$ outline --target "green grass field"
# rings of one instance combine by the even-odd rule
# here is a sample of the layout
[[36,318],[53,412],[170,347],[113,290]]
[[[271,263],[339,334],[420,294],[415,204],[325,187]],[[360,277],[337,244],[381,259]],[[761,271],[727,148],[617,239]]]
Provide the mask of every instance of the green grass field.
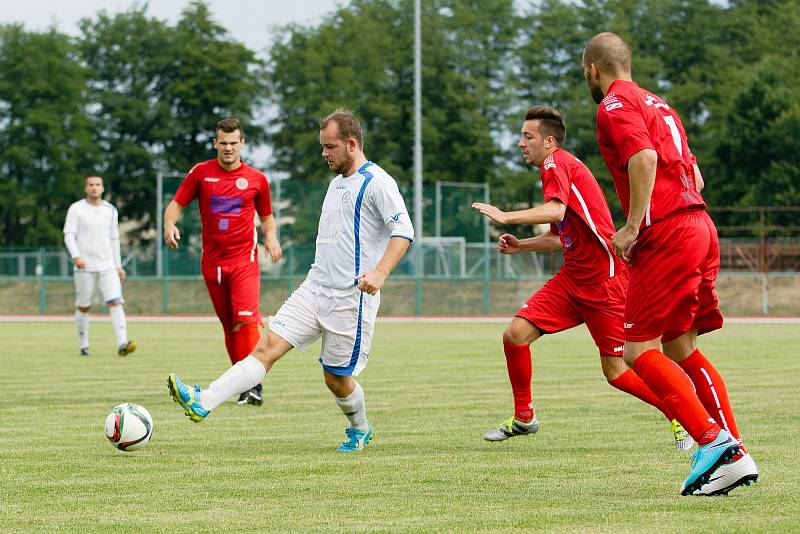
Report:
[[[141,348],[128,358],[117,357],[110,324],[94,322],[91,328],[92,356],[77,357],[73,323],[0,323],[0,532],[26,532],[462,531],[641,532],[800,532],[800,472],[797,459],[800,452],[800,329],[795,325],[733,325],[703,338],[702,346],[726,378],[746,444],[763,471],[759,485],[737,489],[726,498],[679,497],[679,486],[688,471],[689,456],[673,449],[667,423],[654,409],[606,385],[592,342],[583,327],[543,339],[534,344],[534,400],[541,424],[539,434],[498,443],[484,442],[482,433],[510,414],[511,399],[500,342],[501,324],[378,324],[369,366],[360,379],[367,394],[369,417],[376,430],[374,441],[359,455],[336,453],[346,422],[324,386],[314,347],[305,354],[293,351],[277,364],[265,381],[265,404],[262,408],[225,403],[201,424],[192,424],[172,402],[164,384],[169,371],[205,385],[228,367],[219,326],[212,324],[131,323],[128,329]],[[127,401],[143,404],[155,418],[155,435],[145,449],[125,454],[111,447],[102,433],[105,416],[115,404]]]

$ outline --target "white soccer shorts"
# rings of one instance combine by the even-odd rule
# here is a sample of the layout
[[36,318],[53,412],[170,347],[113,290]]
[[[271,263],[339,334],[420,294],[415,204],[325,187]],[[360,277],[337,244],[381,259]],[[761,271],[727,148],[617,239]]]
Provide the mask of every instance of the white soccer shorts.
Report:
[[75,307],[87,307],[91,306],[95,287],[98,286],[102,294],[104,302],[108,304],[113,301],[124,302],[119,274],[116,270],[108,270],[99,272],[75,271],[74,276],[76,294]]
[[300,351],[305,352],[309,344],[322,337],[322,345],[319,359],[325,371],[338,376],[356,376],[366,367],[381,294],[370,295],[355,288],[342,290],[324,287],[306,279],[269,320],[269,328]]

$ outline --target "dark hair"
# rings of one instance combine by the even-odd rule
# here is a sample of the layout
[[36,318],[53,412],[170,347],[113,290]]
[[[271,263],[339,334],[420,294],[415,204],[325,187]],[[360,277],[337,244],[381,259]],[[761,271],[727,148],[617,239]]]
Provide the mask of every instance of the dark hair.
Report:
[[243,139],[245,138],[244,130],[239,120],[235,118],[227,118],[219,121],[216,125],[214,133],[214,137],[216,138],[217,132],[221,131],[227,133],[231,133],[238,130],[240,133],[240,138]]
[[562,146],[566,136],[566,128],[563,120],[559,112],[553,107],[541,105],[536,105],[529,108],[525,116],[525,121],[536,120],[540,121],[538,128],[539,132],[545,136],[554,136],[558,146]]
[[363,149],[363,133],[361,124],[352,111],[342,108],[338,108],[334,112],[319,120],[319,127],[321,131],[332,121],[336,123],[338,127],[338,138],[346,142],[349,138],[353,138],[357,141],[359,148]]

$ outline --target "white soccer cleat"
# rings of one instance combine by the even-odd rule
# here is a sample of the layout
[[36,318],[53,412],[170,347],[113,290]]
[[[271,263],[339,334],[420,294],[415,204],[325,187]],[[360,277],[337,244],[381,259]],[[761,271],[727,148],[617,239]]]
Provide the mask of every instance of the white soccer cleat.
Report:
[[693,495],[706,496],[710,496],[727,495],[729,491],[741,485],[749,485],[758,481],[759,471],[757,465],[749,454],[736,455],[732,461],[720,465],[716,470],[712,472],[708,482],[702,485],[700,489],[694,491]]

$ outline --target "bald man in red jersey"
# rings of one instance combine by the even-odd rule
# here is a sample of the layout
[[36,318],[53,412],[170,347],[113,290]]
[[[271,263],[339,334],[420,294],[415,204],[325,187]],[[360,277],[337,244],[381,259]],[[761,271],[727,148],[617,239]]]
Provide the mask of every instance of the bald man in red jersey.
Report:
[[615,253],[630,263],[630,279],[625,308],[625,360],[662,401],[699,445],[689,474],[682,487],[681,495],[719,495],[758,479],[758,467],[743,447],[723,378],[696,346],[698,335],[721,328],[723,321],[714,287],[719,268],[719,249],[716,228],[705,210],[706,205],[701,194],[704,182],[677,112],[661,98],[637,85],[632,79],[630,48],[622,38],[612,33],[600,33],[587,42],[582,59],[583,73],[597,105],[597,136],[601,154],[610,171],[627,220],[611,239]]

